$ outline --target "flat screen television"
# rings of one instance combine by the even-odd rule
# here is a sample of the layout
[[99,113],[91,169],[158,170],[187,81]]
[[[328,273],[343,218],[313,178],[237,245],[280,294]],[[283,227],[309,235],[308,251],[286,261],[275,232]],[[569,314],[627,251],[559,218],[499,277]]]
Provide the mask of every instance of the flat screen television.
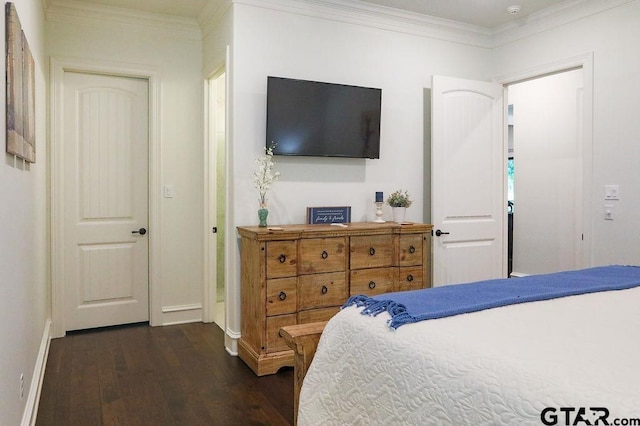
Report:
[[274,154],[281,155],[336,157],[379,159],[380,148],[381,89],[275,77],[269,76],[267,88],[267,114],[266,147],[275,144]]

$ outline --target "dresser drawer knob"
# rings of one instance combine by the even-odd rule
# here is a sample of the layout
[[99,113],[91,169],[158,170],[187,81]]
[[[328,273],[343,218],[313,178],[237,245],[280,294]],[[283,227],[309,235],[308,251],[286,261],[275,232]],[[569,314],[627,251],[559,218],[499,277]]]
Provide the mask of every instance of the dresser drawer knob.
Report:
[[280,264],[281,263],[285,263],[286,259],[286,255],[285,254],[281,254],[278,259],[279,259]]
[[411,253],[411,254],[415,253],[416,250],[414,246],[412,244],[409,248],[409,253]]
[[283,291],[282,290],[279,294],[279,300],[283,301],[287,298],[287,294]]
[[327,259],[328,255],[327,251],[322,251],[322,254],[321,255],[322,259]]
[[377,284],[373,281],[370,281],[368,285],[369,289],[375,289],[376,285]]
[[409,274],[408,276],[407,274],[407,281],[412,282],[414,279],[413,275]]
[[325,294],[327,294],[328,290],[328,288],[327,287],[323,285],[321,289],[321,293],[324,295]]
[[375,255],[375,251],[376,251],[374,247],[370,247],[369,252],[369,253],[371,256]]

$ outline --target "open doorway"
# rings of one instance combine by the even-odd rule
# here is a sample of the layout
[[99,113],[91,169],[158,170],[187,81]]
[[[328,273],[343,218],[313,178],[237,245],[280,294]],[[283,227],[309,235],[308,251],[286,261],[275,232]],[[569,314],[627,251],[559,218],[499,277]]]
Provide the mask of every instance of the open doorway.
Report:
[[225,223],[226,189],[226,75],[223,69],[208,80],[208,135],[205,149],[207,153],[206,166],[206,204],[207,232],[208,238],[205,245],[206,258],[205,263],[205,286],[208,290],[207,302],[210,307],[210,313],[205,320],[215,322],[220,328],[225,329],[225,238],[226,234]]
[[508,181],[508,250],[509,276],[519,276],[577,269],[583,266],[584,208],[584,165],[582,129],[583,125],[583,91],[584,85],[583,68],[580,67],[508,85],[508,131],[509,149],[507,169]]

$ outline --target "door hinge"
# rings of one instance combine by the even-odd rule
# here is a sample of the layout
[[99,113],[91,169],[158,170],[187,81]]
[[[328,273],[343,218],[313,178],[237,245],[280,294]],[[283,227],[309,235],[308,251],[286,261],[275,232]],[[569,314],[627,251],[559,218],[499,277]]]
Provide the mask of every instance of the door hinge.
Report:
[[213,227],[212,229],[212,233],[217,233],[217,227]]

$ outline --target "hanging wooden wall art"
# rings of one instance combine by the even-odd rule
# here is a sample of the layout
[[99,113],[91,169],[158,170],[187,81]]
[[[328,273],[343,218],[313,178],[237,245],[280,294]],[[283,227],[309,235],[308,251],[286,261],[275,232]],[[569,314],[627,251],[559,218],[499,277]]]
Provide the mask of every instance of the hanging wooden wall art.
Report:
[[7,2],[5,6],[6,26],[6,133],[6,151],[31,163],[35,162],[36,147],[35,138],[35,63],[18,17],[16,9],[13,3]]

